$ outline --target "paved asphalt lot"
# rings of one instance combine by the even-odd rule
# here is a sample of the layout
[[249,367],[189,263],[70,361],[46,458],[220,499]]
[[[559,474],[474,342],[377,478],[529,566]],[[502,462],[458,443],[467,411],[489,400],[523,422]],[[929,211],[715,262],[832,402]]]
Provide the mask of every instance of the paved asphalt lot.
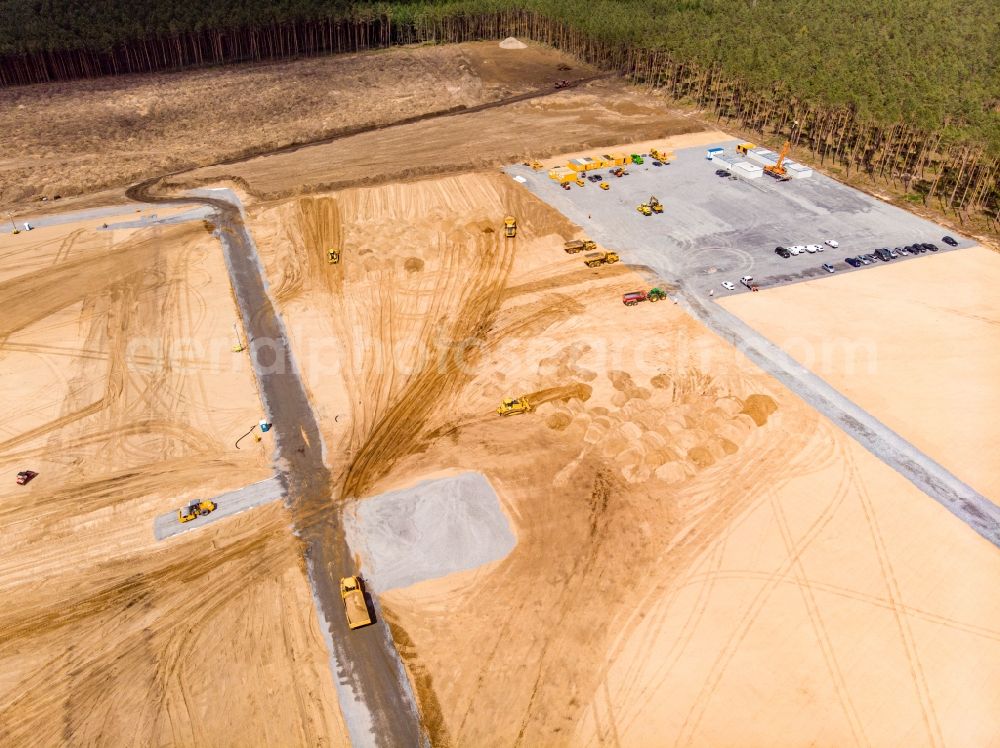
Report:
[[[840,273],[870,270],[884,262],[853,269],[843,259],[884,247],[906,246],[915,242],[936,244],[941,252],[952,250],[940,240],[947,233],[959,241],[959,249],[975,243],[903,210],[894,207],[817,173],[805,179],[779,182],[765,175],[757,180],[732,180],[715,176],[717,166],[703,157],[708,146],[678,150],[672,164],[654,168],[651,158],[642,166],[628,166],[629,175],[617,179],[606,169],[597,170],[611,186],[606,192],[590,181],[566,191],[546,175],[519,164],[506,168],[507,173],[523,177],[527,188],[582,227],[602,247],[615,250],[630,265],[645,265],[665,280],[682,280],[689,289],[705,296],[711,288],[717,297],[749,291],[738,284],[741,276],[750,274],[761,289],[828,275],[820,266],[827,261]],[[841,247],[783,259],[774,253],[775,246],[821,244],[827,239],[837,240]],[[635,208],[654,194],[664,205],[664,213],[645,217]],[[912,262],[932,253],[916,256],[903,256],[890,262]],[[717,143],[731,153],[738,140]],[[722,288],[723,280],[737,285],[732,293]]]

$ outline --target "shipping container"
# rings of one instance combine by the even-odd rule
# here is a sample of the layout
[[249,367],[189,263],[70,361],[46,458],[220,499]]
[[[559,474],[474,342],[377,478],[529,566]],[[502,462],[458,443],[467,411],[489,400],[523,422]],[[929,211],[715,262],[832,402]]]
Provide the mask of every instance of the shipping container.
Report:
[[787,159],[783,162],[783,166],[786,170],[788,176],[794,179],[798,179],[810,177],[814,171],[809,167]]
[[759,165],[744,161],[735,165],[732,170],[733,173],[742,178],[747,179],[755,179],[763,176],[763,169]]
[[558,166],[548,171],[548,177],[560,183],[572,181],[577,178],[577,172],[565,166]]
[[613,153],[609,154],[601,155],[601,166],[606,167],[623,166],[626,162],[626,156],[621,153]]
[[581,157],[583,158],[571,159],[568,163],[568,167],[573,170],[579,172],[583,172],[592,169],[598,168],[602,165],[602,161],[589,157]]
[[707,149],[706,154],[706,160],[712,160],[715,155],[722,154],[725,150],[721,147],[713,147]]
[[776,164],[779,157],[776,153],[764,148],[757,148],[747,152],[747,158],[752,162],[762,166],[772,166]]

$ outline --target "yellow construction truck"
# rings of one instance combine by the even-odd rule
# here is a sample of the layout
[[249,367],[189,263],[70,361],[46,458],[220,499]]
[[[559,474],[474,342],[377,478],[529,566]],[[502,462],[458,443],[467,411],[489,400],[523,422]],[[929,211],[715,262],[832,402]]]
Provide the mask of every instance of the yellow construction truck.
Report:
[[532,411],[533,407],[527,396],[522,395],[520,398],[506,398],[502,400],[501,404],[496,411],[498,415],[503,416],[528,413]]
[[327,249],[327,259],[329,264],[339,264],[340,260],[340,251],[337,249]]
[[515,238],[517,231],[517,225],[516,218],[508,215],[504,220],[504,236],[507,238]]
[[659,200],[655,196],[651,196],[649,200],[648,204],[652,212],[659,214],[663,212],[663,207]]
[[599,251],[585,254],[584,261],[588,267],[595,268],[605,264],[612,264],[618,262],[620,258],[615,252],[609,252]]
[[661,151],[654,148],[649,151],[652,158],[665,164],[670,162],[674,157],[674,152],[671,150]]
[[564,251],[567,253],[574,254],[583,251],[595,250],[597,246],[596,243],[588,239],[583,240],[577,240],[569,241],[564,243]]
[[347,622],[350,629],[356,629],[371,624],[372,622],[365,599],[361,580],[357,575],[340,579],[340,592],[344,602]]
[[209,500],[202,500],[204,501],[190,503],[189,505],[178,510],[178,521],[182,523],[190,522],[200,516],[206,516],[212,512],[217,508],[217,504]]
[[648,216],[652,215],[652,209],[650,205],[646,203],[642,203],[635,208],[644,216]]

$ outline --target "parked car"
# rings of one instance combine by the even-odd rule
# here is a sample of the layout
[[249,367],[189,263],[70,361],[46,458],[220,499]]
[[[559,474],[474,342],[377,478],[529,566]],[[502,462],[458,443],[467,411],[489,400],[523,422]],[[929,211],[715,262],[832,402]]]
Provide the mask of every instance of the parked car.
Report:
[[934,252],[938,251],[938,247],[931,243],[925,243],[920,246],[924,249],[929,251]]
[[824,263],[821,267],[829,273],[833,273],[835,272],[835,268],[829,263]]
[[804,245],[804,250],[809,253],[816,253],[817,251],[817,245]]
[[715,172],[716,176],[723,177],[728,177],[730,176],[730,172],[724,169],[717,169]]
[[884,248],[879,248],[874,253],[877,258],[884,262],[889,262],[892,258],[888,250]]
[[926,253],[928,250],[921,244],[913,244],[912,247],[912,251],[916,253]]
[[854,257],[848,257],[845,261],[852,267],[861,267],[862,263],[861,261]]
[[774,249],[776,254],[783,258],[790,258],[791,254],[788,249],[781,246],[779,246]]
[[653,166],[657,167],[662,166],[662,162],[661,162],[657,160],[653,160],[652,163]]
[[954,247],[958,245],[958,243],[955,239],[949,236],[942,237],[942,241],[950,246]]
[[869,255],[860,255],[856,258],[864,265],[867,265],[871,263],[871,261],[868,256]]
[[893,249],[891,249],[885,248],[885,250],[889,255],[892,258],[898,258],[899,254]]
[[836,240],[828,239],[826,241],[825,239],[825,244],[832,248],[839,248],[839,244]]
[[906,247],[897,247],[893,250],[900,256],[906,255],[910,253]]
[[587,180],[591,182],[596,182],[597,180],[596,175],[591,175],[587,177]]
[[801,245],[793,245],[788,248],[792,255],[797,255],[805,251],[805,247]]
[[813,252],[820,252],[825,251],[825,246],[816,244],[807,245],[807,251],[811,247]]
[[732,282],[726,281],[722,283],[723,288],[730,291],[735,290],[735,286]]

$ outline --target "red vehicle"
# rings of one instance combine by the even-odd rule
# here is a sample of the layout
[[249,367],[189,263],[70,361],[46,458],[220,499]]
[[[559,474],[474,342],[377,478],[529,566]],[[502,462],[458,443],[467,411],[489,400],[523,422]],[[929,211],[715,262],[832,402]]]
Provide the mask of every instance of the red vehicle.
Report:
[[21,485],[25,485],[35,478],[38,474],[37,472],[29,470],[17,472],[16,484]]
[[570,86],[570,81],[563,79],[555,82],[555,89],[559,89],[566,88]]
[[631,306],[647,300],[647,293],[644,291],[634,291],[623,294],[622,299],[623,303],[628,306]]

